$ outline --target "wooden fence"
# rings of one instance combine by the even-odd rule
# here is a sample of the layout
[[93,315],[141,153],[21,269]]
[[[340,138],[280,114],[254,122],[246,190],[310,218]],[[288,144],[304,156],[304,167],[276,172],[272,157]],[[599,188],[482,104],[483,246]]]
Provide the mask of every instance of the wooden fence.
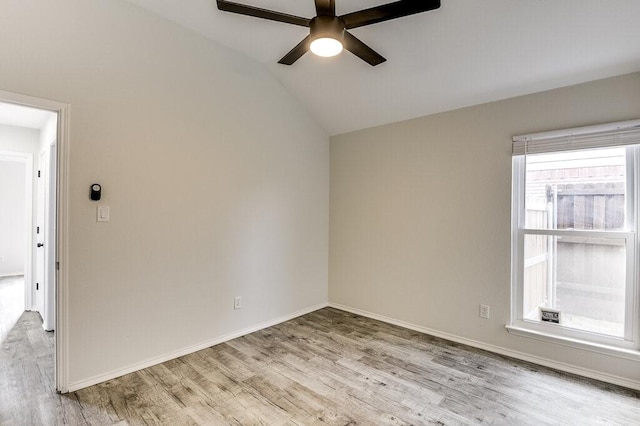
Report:
[[[625,260],[624,240],[580,239],[565,237],[561,238],[543,235],[525,235],[524,316],[536,320],[540,304],[560,309],[565,313],[582,318],[589,326],[598,327],[602,324],[608,334],[620,334],[624,318]],[[608,230],[623,229],[625,224],[625,207],[624,184],[611,182],[574,185],[547,185],[545,196],[527,199],[526,226],[533,229],[586,230]]]

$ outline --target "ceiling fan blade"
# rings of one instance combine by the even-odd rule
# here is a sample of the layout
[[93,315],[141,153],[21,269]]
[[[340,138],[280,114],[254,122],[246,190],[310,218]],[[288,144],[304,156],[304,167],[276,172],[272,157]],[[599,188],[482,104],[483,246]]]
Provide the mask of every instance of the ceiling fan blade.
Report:
[[311,40],[311,36],[310,35],[306,37],[297,45],[281,59],[277,62],[286,65],[291,65],[295,62],[306,53],[309,49],[310,44]]
[[351,29],[406,16],[431,10],[438,9],[441,4],[440,0],[402,0],[378,6],[347,14],[339,17],[344,21],[346,29]]
[[315,0],[316,11],[318,16],[335,16],[335,0]]
[[236,3],[225,0],[217,0],[217,6],[219,10],[260,18],[297,25],[302,26],[309,27],[310,23],[310,19],[305,18],[274,11]]
[[345,30],[343,42],[344,48],[348,50],[366,62],[373,66],[375,66],[387,60],[353,35],[346,31]]

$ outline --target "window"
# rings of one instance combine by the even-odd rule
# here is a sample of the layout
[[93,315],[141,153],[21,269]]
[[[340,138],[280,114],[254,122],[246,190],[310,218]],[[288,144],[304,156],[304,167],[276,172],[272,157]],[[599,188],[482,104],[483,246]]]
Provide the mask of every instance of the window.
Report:
[[640,120],[515,137],[513,147],[512,296],[512,326],[541,335],[627,349],[638,349],[639,304],[638,277],[638,199],[640,156]]

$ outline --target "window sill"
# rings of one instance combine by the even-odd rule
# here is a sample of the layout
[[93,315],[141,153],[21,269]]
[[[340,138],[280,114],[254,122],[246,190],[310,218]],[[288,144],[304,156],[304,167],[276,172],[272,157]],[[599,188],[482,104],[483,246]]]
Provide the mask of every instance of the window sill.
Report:
[[626,349],[570,338],[557,336],[510,325],[506,325],[505,327],[509,333],[517,336],[530,338],[549,343],[557,344],[577,349],[593,352],[604,355],[612,356],[630,360],[640,362],[640,351],[633,349]]

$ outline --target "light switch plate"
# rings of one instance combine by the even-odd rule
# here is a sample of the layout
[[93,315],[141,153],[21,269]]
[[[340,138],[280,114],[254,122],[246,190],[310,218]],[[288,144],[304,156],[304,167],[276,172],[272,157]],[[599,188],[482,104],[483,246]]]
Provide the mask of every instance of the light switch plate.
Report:
[[98,206],[97,209],[97,222],[109,222],[110,220],[110,211],[109,206]]

